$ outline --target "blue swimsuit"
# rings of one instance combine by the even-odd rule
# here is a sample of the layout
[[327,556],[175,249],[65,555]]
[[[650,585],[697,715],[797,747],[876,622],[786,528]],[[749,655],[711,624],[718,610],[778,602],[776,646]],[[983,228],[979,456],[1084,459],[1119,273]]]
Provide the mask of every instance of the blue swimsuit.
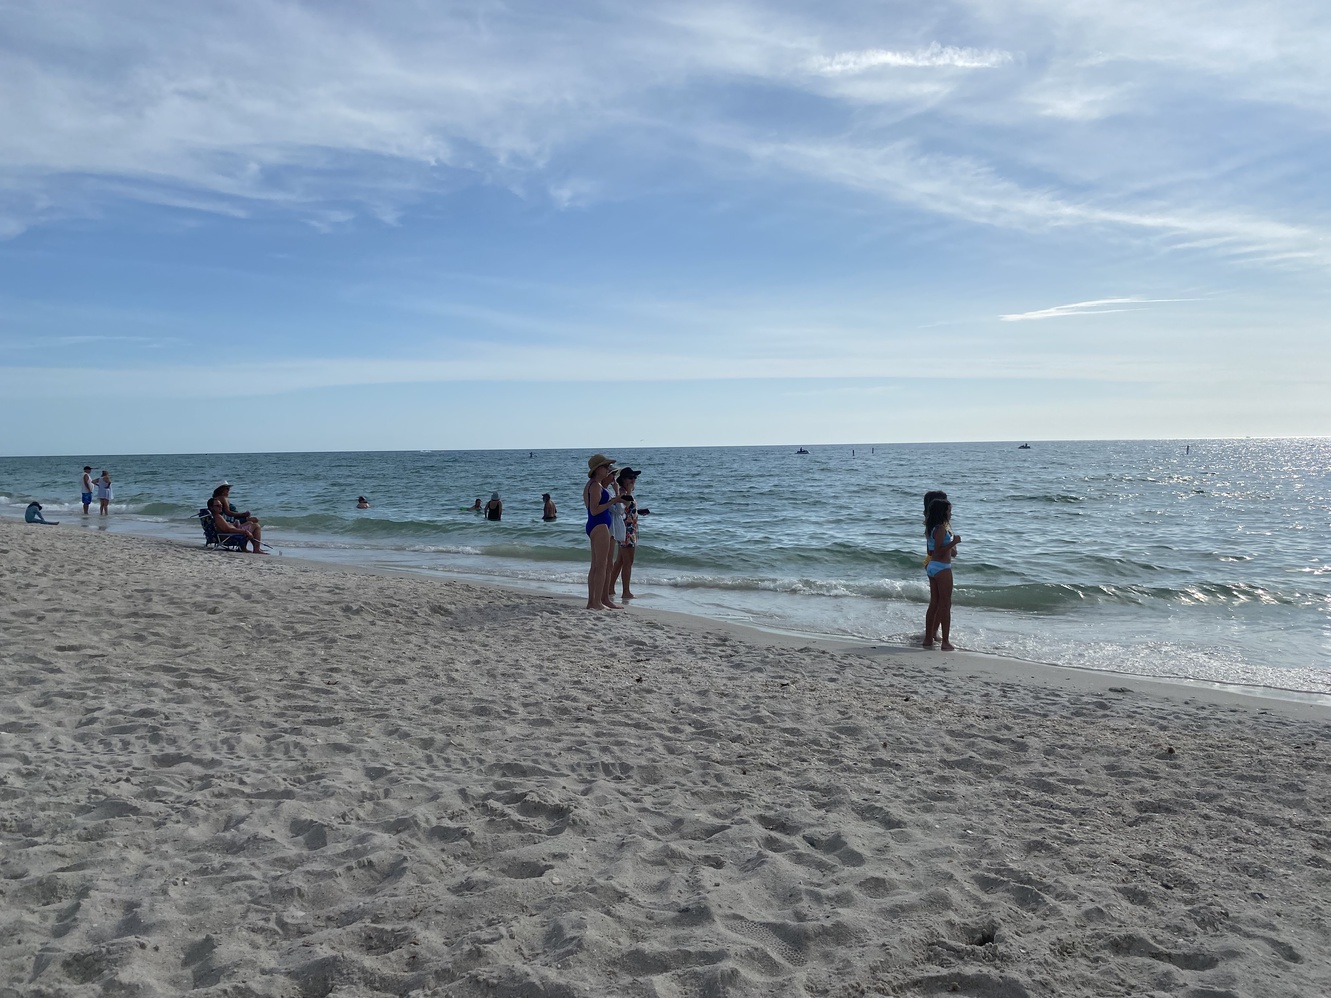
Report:
[[[586,532],[589,537],[598,524],[603,524],[610,528],[612,521],[612,513],[608,507],[598,514],[594,515],[590,514],[590,502],[588,507],[588,517],[586,527]],[[611,495],[603,486],[600,491],[600,504],[608,503]]]
[[[926,574],[931,578],[944,571],[950,571],[952,567],[950,563],[931,560],[926,564]],[[932,532],[927,536],[927,552],[932,555],[936,549]],[[945,531],[944,548],[950,547],[954,536],[950,531]]]

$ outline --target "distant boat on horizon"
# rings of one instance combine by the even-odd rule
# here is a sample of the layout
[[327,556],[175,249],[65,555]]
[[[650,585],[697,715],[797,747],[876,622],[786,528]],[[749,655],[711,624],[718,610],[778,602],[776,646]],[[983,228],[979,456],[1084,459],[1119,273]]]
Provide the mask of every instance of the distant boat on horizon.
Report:
[[810,453],[807,449],[801,447],[794,453],[798,454],[802,454],[806,455]]
[[1019,449],[1031,449],[1030,443],[1024,443],[1017,448]]

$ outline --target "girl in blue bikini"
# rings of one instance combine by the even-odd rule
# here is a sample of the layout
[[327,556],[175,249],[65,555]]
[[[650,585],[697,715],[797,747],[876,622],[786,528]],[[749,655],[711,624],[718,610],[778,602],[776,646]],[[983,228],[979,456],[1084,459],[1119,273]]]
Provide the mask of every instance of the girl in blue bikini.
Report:
[[953,587],[953,579],[951,561],[962,538],[950,531],[951,504],[945,499],[933,499],[928,507],[925,526],[928,556],[926,567],[930,588],[930,601],[926,616],[926,632],[923,645],[928,648],[933,647],[936,631],[941,629],[941,649],[945,651],[955,650],[950,641],[950,622]]

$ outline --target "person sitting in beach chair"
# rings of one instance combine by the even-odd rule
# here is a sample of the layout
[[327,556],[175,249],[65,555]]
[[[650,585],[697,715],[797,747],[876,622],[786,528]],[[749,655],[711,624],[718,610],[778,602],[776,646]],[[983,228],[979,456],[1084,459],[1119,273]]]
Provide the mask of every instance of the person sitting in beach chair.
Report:
[[240,524],[231,521],[225,514],[225,506],[221,499],[215,497],[209,501],[208,509],[200,512],[200,518],[204,525],[206,538],[210,527],[215,538],[214,547],[232,547],[243,552],[246,542],[250,543],[254,553],[261,553],[260,529],[252,523]]
[[219,535],[213,525],[213,512],[207,508],[200,508],[196,514],[201,524],[205,538],[205,549],[225,550],[242,550],[246,538],[240,535]]
[[235,509],[230,500],[231,485],[224,481],[214,490],[213,497],[222,501],[223,505],[222,512],[231,522],[244,525],[249,524],[257,527],[261,525],[256,517],[249,511],[242,512]]
[[212,511],[208,508],[201,508],[197,515],[203,528],[205,539],[205,548],[215,550],[244,550],[244,545],[248,539],[244,534],[219,534],[214,527]]

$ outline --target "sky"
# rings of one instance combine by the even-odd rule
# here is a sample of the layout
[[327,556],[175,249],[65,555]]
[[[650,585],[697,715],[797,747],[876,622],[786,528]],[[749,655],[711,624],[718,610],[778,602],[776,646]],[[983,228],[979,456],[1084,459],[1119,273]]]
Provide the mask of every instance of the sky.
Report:
[[1331,434],[1331,7],[1322,0],[1246,3],[1229,0],[939,0],[932,2],[391,2],[0,0],[0,454],[576,447]]

